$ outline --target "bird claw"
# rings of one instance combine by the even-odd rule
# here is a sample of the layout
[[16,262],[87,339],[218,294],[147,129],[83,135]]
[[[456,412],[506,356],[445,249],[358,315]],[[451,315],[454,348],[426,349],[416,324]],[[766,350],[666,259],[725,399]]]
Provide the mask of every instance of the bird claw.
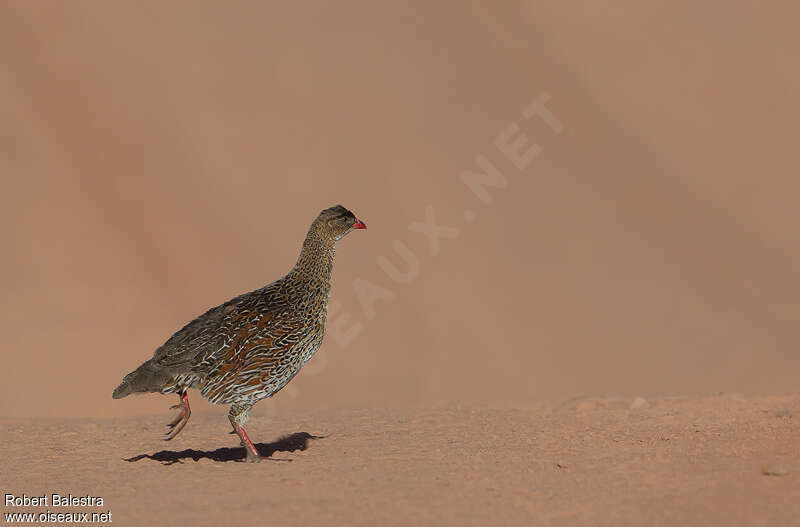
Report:
[[259,455],[257,456],[250,454],[248,450],[248,454],[245,459],[244,462],[249,463],[258,463],[267,458],[264,456]]
[[178,405],[174,405],[169,409],[181,409],[181,411],[175,419],[167,424],[169,430],[164,433],[168,436],[163,440],[169,441],[178,435],[186,425],[191,414],[191,411],[186,393],[180,394],[181,401]]

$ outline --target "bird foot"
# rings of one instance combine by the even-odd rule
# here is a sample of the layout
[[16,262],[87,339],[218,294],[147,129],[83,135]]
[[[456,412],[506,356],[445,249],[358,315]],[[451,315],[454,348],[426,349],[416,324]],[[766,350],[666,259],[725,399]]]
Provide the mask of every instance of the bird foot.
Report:
[[292,462],[292,459],[280,458],[274,458],[269,456],[265,456],[260,454],[253,454],[248,447],[245,446],[246,451],[247,455],[243,462],[248,463],[258,463],[264,460],[268,461],[277,462]]
[[234,424],[234,431],[240,438],[241,445],[245,447],[246,455],[245,463],[257,463],[264,459],[269,459],[269,458],[260,454],[243,427]]
[[247,452],[247,456],[244,462],[249,463],[258,463],[262,461],[264,459],[270,459],[265,456],[252,454],[248,448]]
[[170,409],[180,409],[181,411],[177,417],[167,425],[169,429],[166,433],[167,437],[163,440],[169,441],[178,435],[183,429],[187,423],[191,415],[191,411],[188,400],[188,396],[186,392],[179,394],[180,399],[180,403],[171,407]]

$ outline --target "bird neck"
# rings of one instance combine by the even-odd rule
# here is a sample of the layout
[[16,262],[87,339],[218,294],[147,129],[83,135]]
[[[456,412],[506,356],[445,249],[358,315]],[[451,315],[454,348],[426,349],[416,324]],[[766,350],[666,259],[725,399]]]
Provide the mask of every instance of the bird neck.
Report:
[[299,257],[288,277],[299,286],[308,288],[315,291],[322,287],[326,289],[329,287],[335,253],[336,241],[323,233],[315,232],[313,225],[305,240]]

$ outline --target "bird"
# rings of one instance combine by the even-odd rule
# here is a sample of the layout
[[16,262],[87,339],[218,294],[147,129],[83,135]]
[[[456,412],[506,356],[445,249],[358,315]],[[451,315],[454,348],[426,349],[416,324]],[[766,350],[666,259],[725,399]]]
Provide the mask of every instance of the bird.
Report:
[[134,393],[178,394],[179,402],[170,408],[180,410],[176,418],[167,424],[166,441],[171,440],[183,430],[192,414],[187,393],[190,388],[198,390],[202,397],[215,404],[231,405],[227,417],[245,449],[247,462],[259,462],[262,458],[244,428],[250,411],[259,400],[272,396],[286,386],[320,347],[324,337],[331,286],[330,280],[337,242],[352,231],[366,228],[366,224],[343,206],[337,205],[321,211],[309,228],[296,263],[286,275],[262,288],[243,294],[207,311],[184,326],[155,351],[152,357],[124,377],[112,394],[113,399],[120,399]]

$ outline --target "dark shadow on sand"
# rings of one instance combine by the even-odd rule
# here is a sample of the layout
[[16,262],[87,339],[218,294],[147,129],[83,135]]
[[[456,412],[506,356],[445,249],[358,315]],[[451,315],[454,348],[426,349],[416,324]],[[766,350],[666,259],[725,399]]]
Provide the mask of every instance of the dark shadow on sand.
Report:
[[[212,451],[203,451],[190,449],[179,451],[162,450],[153,454],[141,454],[124,460],[130,462],[135,462],[146,458],[168,465],[176,463],[181,463],[186,459],[197,461],[201,459],[208,459],[219,462],[244,461],[246,456],[245,447],[225,447]],[[258,443],[254,445],[262,456],[268,457],[277,452],[293,452],[298,450],[302,451],[307,449],[310,440],[322,439],[328,436],[315,436],[303,431],[283,437],[272,443]],[[275,461],[292,461],[289,459],[275,459]]]

